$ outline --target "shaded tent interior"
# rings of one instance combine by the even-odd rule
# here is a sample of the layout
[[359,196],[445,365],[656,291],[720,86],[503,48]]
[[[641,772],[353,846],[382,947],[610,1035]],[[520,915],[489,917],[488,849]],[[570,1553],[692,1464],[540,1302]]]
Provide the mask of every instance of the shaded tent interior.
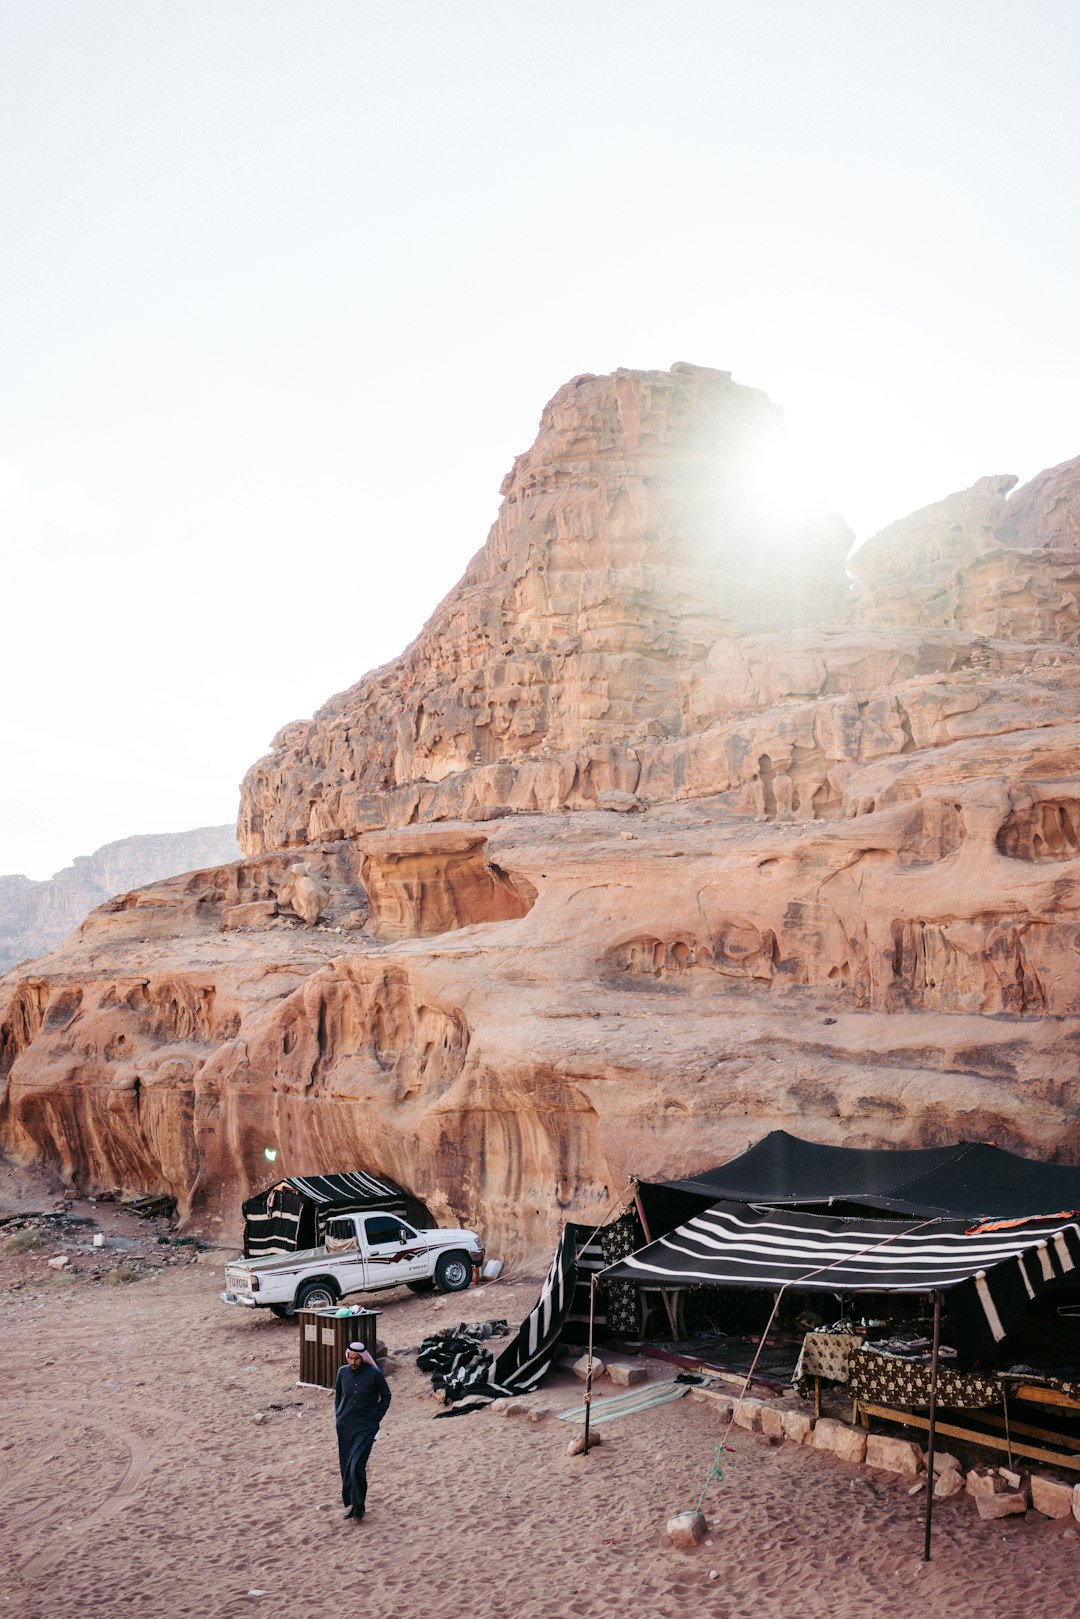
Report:
[[435,1224],[428,1206],[391,1180],[361,1170],[336,1174],[285,1178],[243,1202],[244,1230],[243,1250],[245,1257],[260,1257],[314,1248],[322,1243],[327,1220],[341,1215],[376,1210],[398,1213],[419,1228]]
[[1011,1328],[1035,1301],[1076,1299],[1080,1264],[1080,1222],[1064,1220],[1005,1221],[972,1229],[968,1222],[930,1217],[920,1220],[885,1221],[866,1216],[858,1220],[717,1201],[712,1207],[602,1273],[602,1281],[671,1288],[706,1286],[870,1297],[885,1302],[891,1294],[925,1297],[940,1292],[947,1301],[951,1332],[962,1367],[992,1355],[1006,1342]]

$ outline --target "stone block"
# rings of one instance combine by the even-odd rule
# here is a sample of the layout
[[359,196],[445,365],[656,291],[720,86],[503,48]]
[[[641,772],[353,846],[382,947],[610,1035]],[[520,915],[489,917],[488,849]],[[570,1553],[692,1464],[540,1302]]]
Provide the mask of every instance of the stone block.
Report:
[[814,1429],[814,1418],[807,1413],[796,1410],[784,1410],[781,1414],[782,1426],[785,1437],[797,1444],[811,1443]]
[[1014,1491],[990,1494],[983,1493],[976,1496],[976,1503],[981,1519],[997,1519],[1009,1515],[1026,1513],[1028,1504],[1026,1495]]
[[836,1419],[822,1418],[815,1426],[812,1441],[814,1448],[831,1451],[848,1463],[861,1464],[865,1461],[867,1436],[864,1430],[850,1426]]
[[1052,1478],[1033,1474],[1030,1481],[1031,1503],[1034,1509],[1049,1518],[1067,1518],[1072,1514],[1076,1485]]
[[934,1498],[939,1499],[945,1499],[964,1492],[964,1480],[962,1472],[957,1468],[950,1468],[936,1475],[934,1486]]
[[[585,1454],[585,1437],[583,1428],[570,1441],[567,1446],[567,1456],[573,1456]],[[602,1436],[594,1429],[590,1429],[589,1442],[589,1452],[603,1443]]]
[[972,1468],[966,1476],[966,1489],[968,1493],[978,1498],[1005,1492],[1005,1483],[995,1468]]
[[505,1418],[524,1417],[528,1415],[529,1408],[523,1400],[510,1398],[497,1402],[495,1410]]
[[620,1364],[615,1363],[607,1366],[607,1375],[612,1383],[621,1387],[628,1387],[647,1382],[648,1376],[645,1366]]
[[1080,1521],[1080,1482],[1074,1486],[1073,1503],[1072,1509],[1074,1517],[1077,1521]]
[[947,1452],[935,1451],[934,1462],[934,1474],[938,1476],[949,1471],[957,1471],[962,1472],[961,1464],[956,1456]]
[[761,1418],[762,1402],[755,1398],[746,1398],[738,1401],[734,1407],[733,1416],[734,1424],[751,1432],[762,1432]]
[[923,1456],[920,1446],[913,1442],[900,1438],[870,1433],[866,1438],[865,1461],[867,1466],[902,1475],[917,1475],[922,1469]]
[[706,1530],[706,1522],[700,1511],[693,1510],[675,1514],[667,1521],[666,1532],[673,1545],[682,1548],[691,1548],[696,1546],[703,1540]]
[[784,1437],[783,1420],[783,1412],[777,1407],[763,1404],[760,1411],[761,1425],[761,1430],[765,1435],[778,1438]]
[[224,931],[261,927],[278,914],[277,901],[275,900],[253,901],[225,908],[221,911],[220,928]]
[[[575,1375],[583,1381],[587,1380],[589,1361],[588,1355],[584,1355],[572,1363],[571,1369]],[[606,1374],[606,1365],[600,1357],[593,1355],[593,1382]]]

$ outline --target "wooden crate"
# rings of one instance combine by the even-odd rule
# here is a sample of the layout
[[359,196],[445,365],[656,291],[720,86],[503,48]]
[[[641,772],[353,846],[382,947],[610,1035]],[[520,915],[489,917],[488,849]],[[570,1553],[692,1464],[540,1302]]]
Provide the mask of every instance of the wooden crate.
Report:
[[369,1311],[360,1315],[338,1316],[335,1309],[298,1310],[300,1341],[300,1383],[330,1388],[334,1386],[338,1370],[345,1362],[346,1349],[350,1342],[361,1342],[374,1357],[376,1343],[378,1311]]

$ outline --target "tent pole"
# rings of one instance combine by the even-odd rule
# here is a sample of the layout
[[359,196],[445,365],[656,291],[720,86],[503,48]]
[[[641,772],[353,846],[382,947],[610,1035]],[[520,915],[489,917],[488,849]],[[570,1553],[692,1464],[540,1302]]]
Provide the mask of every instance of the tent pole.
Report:
[[594,1320],[597,1277],[595,1272],[591,1278],[590,1295],[588,1353],[585,1399],[584,1445],[583,1454],[587,1455],[589,1451],[591,1401],[593,1371]]
[[927,1486],[923,1562],[929,1562],[931,1554],[932,1511],[935,1479],[934,1465],[940,1338],[941,1310],[941,1294],[933,1294],[934,1312],[927,1455]]

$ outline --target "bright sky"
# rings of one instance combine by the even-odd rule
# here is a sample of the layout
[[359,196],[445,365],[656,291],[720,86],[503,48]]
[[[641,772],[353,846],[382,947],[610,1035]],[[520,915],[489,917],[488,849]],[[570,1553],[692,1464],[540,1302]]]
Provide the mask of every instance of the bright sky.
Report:
[[3,539],[0,870],[42,877],[107,840],[231,820],[240,777],[277,731],[403,648],[484,540],[511,457],[531,444],[543,402],[574,373],[694,361],[732,371],[785,407],[792,441],[859,536],[988,472],[1033,472],[1080,452],[1076,70],[1080,16],[1075,0],[381,0],[7,0],[0,11],[0,511]]

